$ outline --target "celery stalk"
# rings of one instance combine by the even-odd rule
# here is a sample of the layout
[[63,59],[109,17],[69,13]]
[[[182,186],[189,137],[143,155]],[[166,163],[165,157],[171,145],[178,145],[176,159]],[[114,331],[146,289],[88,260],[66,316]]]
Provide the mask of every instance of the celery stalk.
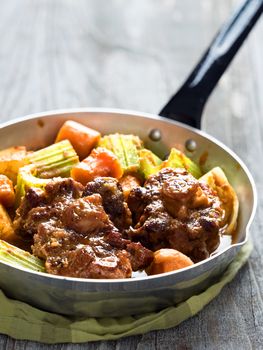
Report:
[[74,165],[76,165],[79,161],[77,154],[68,140],[64,140],[54,144],[38,151],[34,152],[27,157],[27,161],[28,165],[20,168],[18,173],[16,191],[16,204],[19,205],[21,199],[25,194],[26,188],[33,187],[44,189],[47,183],[54,177],[66,177],[70,176],[70,171]]
[[143,149],[139,150],[140,165],[140,169],[143,175],[146,179],[151,175],[157,173],[160,169],[160,165],[162,164],[162,160],[151,151],[147,149]]
[[28,252],[14,246],[2,240],[0,240],[0,261],[8,263],[15,266],[22,267],[32,270],[43,272],[45,272],[44,262],[38,258],[34,256]]
[[125,135],[116,133],[116,134],[107,135],[102,138],[101,139],[98,146],[106,148],[114,153],[118,158],[121,164],[124,174],[137,172],[140,168],[140,164],[138,152],[142,147],[142,141],[137,136],[131,135]]
[[20,203],[23,196],[24,197],[27,188],[31,187],[35,187],[39,188],[44,189],[46,185],[50,180],[51,179],[44,179],[36,177],[37,171],[36,167],[34,164],[30,164],[23,167],[19,169],[17,180],[17,184],[15,190],[16,194],[16,198],[15,202],[17,207]]
[[[118,134],[116,134],[112,135],[104,136],[102,142],[103,144],[104,142],[105,146],[102,146],[106,148],[115,154],[119,160],[123,169],[123,170],[127,168],[127,165],[124,152],[123,147],[120,136],[122,136]],[[99,146],[101,146],[102,145],[100,143]]]
[[124,170],[125,173],[129,172],[132,173],[137,172],[140,166],[139,156],[138,153],[138,149],[140,149],[142,144],[140,140],[137,136],[131,135],[121,135],[121,142],[123,149],[123,151],[127,166]]
[[74,149],[71,144],[67,139],[62,141],[54,144],[38,151],[34,152],[28,156],[28,162],[36,165],[36,176],[43,178],[50,178],[59,176],[66,177],[70,175],[71,168],[79,162],[78,157]]
[[170,152],[170,154],[167,160],[163,162],[162,166],[160,167],[164,168],[166,167],[179,168],[184,168],[196,178],[201,178],[202,174],[200,167],[189,158],[182,152],[176,149],[177,148],[172,148]]

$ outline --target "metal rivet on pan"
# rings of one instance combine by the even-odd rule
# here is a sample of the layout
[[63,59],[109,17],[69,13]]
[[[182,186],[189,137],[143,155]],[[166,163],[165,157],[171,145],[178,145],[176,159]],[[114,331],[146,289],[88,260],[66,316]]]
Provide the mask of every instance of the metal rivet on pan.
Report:
[[151,140],[154,141],[160,141],[162,137],[161,132],[159,129],[152,129],[149,134],[150,135],[148,135]]
[[188,139],[185,143],[185,148],[190,152],[192,152],[196,150],[197,146],[196,141],[195,141],[192,139]]

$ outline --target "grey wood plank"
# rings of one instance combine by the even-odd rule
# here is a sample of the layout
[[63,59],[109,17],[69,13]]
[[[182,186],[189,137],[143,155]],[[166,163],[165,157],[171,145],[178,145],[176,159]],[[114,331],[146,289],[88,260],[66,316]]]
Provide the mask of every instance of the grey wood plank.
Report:
[[[43,0],[5,1],[1,0],[0,23],[1,46],[0,51],[0,120],[4,121],[18,116],[49,109],[91,106],[116,107],[156,113],[180,85],[211,39],[218,28],[238,1],[187,0],[183,1],[167,0],[135,0],[128,2],[101,0]],[[17,341],[4,335],[0,336],[0,349],[58,349],[141,349],[261,349],[263,342],[263,309],[262,296],[263,286],[262,259],[263,238],[261,234],[263,226],[263,202],[260,196],[257,215],[251,229],[251,234],[256,244],[250,260],[231,284],[226,287],[218,297],[196,316],[175,328],[122,339],[117,341],[82,344],[66,344],[48,345],[25,341]],[[263,24],[261,20],[211,97],[204,114],[203,128],[233,149],[251,169],[260,194],[263,189],[262,169],[263,109],[263,44]]]

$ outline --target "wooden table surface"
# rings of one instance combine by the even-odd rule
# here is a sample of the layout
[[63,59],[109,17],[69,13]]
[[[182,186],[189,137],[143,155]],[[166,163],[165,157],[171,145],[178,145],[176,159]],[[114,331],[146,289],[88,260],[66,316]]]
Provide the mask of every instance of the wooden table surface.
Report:
[[[157,113],[171,95],[176,91],[219,27],[239,1],[183,0],[134,0],[130,1],[112,0],[18,0],[8,1],[1,0],[0,23],[0,120],[4,121],[27,114],[58,108],[97,106],[122,108]],[[196,316],[173,329],[158,331],[114,341],[74,345],[70,344],[47,345],[26,341],[17,341],[5,335],[0,335],[0,349],[64,349],[140,349],[263,349],[263,261],[262,257],[263,241],[263,218],[261,194],[263,190],[262,162],[263,116],[263,23],[261,19],[222,80],[210,99],[204,114],[203,129],[233,149],[249,167],[255,179],[259,194],[259,208],[250,232],[256,245],[249,262],[238,274],[233,282],[226,286],[220,295]]]

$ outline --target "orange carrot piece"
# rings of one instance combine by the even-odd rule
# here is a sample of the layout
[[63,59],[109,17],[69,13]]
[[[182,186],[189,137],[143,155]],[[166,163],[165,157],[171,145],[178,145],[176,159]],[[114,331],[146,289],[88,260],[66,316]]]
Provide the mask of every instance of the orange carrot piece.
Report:
[[159,274],[176,270],[181,269],[194,264],[191,259],[182,253],[174,249],[161,249],[155,252],[154,253],[154,259],[150,266],[146,269],[146,271],[148,275],[152,275]]
[[97,131],[74,121],[68,120],[63,125],[60,129],[58,133],[56,138],[56,142],[63,141],[61,140],[67,139],[70,141],[73,147],[77,153],[80,159],[81,160],[88,156],[93,148],[95,147],[99,140],[102,135]]
[[100,176],[105,177],[113,177],[119,179],[123,175],[123,171],[120,162],[117,157],[114,153],[104,148],[100,148],[93,149],[90,155],[81,162],[71,169],[71,177],[75,180],[83,184],[84,185],[91,181]]
[[7,177],[7,176],[0,174],[0,203],[1,203],[6,207],[11,207],[14,205],[15,197],[13,185],[12,181]]
[[124,196],[127,199],[132,189],[140,186],[140,181],[136,176],[130,175],[124,175],[119,181],[119,182],[121,185]]

